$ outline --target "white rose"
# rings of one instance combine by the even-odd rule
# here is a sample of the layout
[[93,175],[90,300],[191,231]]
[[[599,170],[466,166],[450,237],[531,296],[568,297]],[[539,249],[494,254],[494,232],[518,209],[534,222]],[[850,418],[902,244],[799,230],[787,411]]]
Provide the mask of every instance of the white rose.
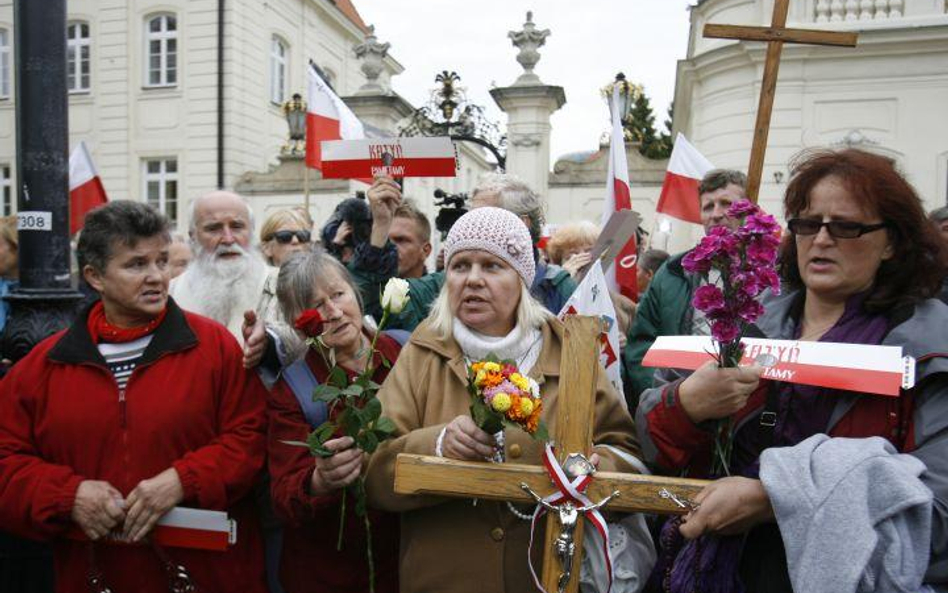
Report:
[[393,314],[397,314],[402,312],[409,300],[409,284],[406,280],[399,278],[392,278],[388,280],[383,292],[381,302],[383,308]]

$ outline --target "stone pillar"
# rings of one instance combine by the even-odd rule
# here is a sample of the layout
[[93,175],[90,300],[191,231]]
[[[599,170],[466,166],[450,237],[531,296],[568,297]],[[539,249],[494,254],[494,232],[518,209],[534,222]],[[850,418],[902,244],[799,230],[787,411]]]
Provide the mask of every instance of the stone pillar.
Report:
[[496,103],[508,115],[506,171],[522,178],[543,196],[547,196],[550,165],[550,115],[566,103],[563,87],[545,85],[532,70],[541,57],[537,50],[545,43],[545,38],[551,34],[549,30],[538,31],[532,20],[532,13],[528,12],[522,31],[511,31],[508,35],[519,50],[517,60],[525,70],[511,86],[491,89],[491,94]]

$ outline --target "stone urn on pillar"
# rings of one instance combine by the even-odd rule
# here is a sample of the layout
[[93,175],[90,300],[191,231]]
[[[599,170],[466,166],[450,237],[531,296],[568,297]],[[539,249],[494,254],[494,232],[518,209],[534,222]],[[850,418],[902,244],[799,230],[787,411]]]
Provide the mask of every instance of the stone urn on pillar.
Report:
[[533,12],[528,12],[522,31],[510,31],[508,36],[519,51],[516,57],[524,71],[511,86],[492,88],[490,92],[497,105],[508,115],[507,134],[508,145],[506,171],[522,178],[536,191],[543,195],[547,192],[550,167],[550,115],[565,104],[566,100],[563,88],[559,86],[544,85],[533,70],[540,58],[538,48],[544,45],[550,33],[548,29],[538,30],[533,20]]
[[366,83],[361,86],[357,94],[383,94],[387,91],[380,82],[379,77],[384,69],[383,61],[390,47],[390,43],[379,43],[374,25],[370,25],[362,43],[354,47],[355,56],[361,60],[361,70],[366,77]]
[[533,71],[540,58],[540,54],[537,50],[545,44],[545,40],[551,33],[549,29],[537,30],[533,17],[532,11],[527,11],[526,20],[521,31],[511,31],[507,34],[515,47],[519,48],[519,52],[516,58],[519,64],[523,67],[524,71],[514,84],[519,85],[537,85],[542,84],[538,76]]

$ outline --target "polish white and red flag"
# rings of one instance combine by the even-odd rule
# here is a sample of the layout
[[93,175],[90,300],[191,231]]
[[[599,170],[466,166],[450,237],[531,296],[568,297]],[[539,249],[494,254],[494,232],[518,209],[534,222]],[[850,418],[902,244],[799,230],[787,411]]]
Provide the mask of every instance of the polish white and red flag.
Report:
[[454,145],[449,137],[419,137],[407,138],[398,137],[352,140],[322,141],[322,178],[365,179],[370,180],[379,175],[386,175],[397,179],[407,177],[454,177],[456,172],[456,161]]
[[[631,199],[627,157],[619,104],[619,87],[615,85],[612,98],[612,127],[607,179],[607,192],[602,219],[602,227],[606,226],[610,217],[616,212],[622,210],[631,210]],[[607,262],[606,279],[609,288],[617,291],[629,298],[637,301],[637,243],[634,234],[616,257],[615,262]]]
[[[621,374],[621,367],[618,323],[614,306],[608,291],[607,285],[600,261],[596,260],[592,265],[558,314],[558,318],[562,320],[571,315],[593,316],[599,318],[603,324],[603,330],[600,334],[600,361],[606,372],[607,377],[619,394],[623,393]],[[625,403],[624,398],[619,398]]]
[[678,133],[668,165],[656,211],[684,221],[701,224],[699,195],[698,190],[701,181],[705,174],[714,168],[711,162],[700,153],[687,139],[683,134]]
[[70,235],[75,235],[83,226],[85,214],[96,207],[107,203],[107,196],[100,178],[95,168],[89,152],[84,142],[80,141],[70,156],[69,165],[70,221]]
[[361,139],[365,137],[363,125],[355,115],[335,93],[316,71],[312,63],[308,70],[308,103],[306,119],[306,152],[305,163],[309,168],[322,169],[321,142],[326,140]]
[[[237,522],[229,518],[226,512],[182,507],[174,507],[163,515],[158,521],[149,537],[156,543],[164,546],[219,551],[227,551],[229,547],[236,543],[237,533]],[[67,533],[68,538],[83,541],[88,537],[75,525]],[[110,535],[106,538],[119,544],[123,541]]]
[[[859,344],[742,338],[744,349],[741,366],[754,364],[765,368],[761,376],[766,379],[888,396],[899,396],[902,389],[910,389],[915,383],[915,358],[904,356],[901,347]],[[710,336],[659,336],[648,350],[642,362],[642,366],[694,370],[714,358],[715,346]]]

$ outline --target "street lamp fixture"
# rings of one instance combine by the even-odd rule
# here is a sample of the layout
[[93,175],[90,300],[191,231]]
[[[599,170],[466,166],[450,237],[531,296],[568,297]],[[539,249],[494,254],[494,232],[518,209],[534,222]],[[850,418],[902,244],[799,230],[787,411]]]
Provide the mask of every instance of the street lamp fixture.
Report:
[[634,84],[628,81],[623,73],[619,72],[616,76],[614,81],[608,84],[601,89],[602,94],[608,104],[610,112],[610,116],[613,116],[614,107],[612,98],[614,90],[618,88],[618,104],[619,114],[624,130],[624,137],[626,141],[636,140],[632,131],[632,121],[631,112],[635,102],[643,92],[641,85]]
[[294,93],[289,101],[283,102],[282,109],[288,125],[289,131],[289,140],[282,148],[281,152],[285,155],[300,155],[305,153],[306,119],[306,114],[307,106],[299,93]]

